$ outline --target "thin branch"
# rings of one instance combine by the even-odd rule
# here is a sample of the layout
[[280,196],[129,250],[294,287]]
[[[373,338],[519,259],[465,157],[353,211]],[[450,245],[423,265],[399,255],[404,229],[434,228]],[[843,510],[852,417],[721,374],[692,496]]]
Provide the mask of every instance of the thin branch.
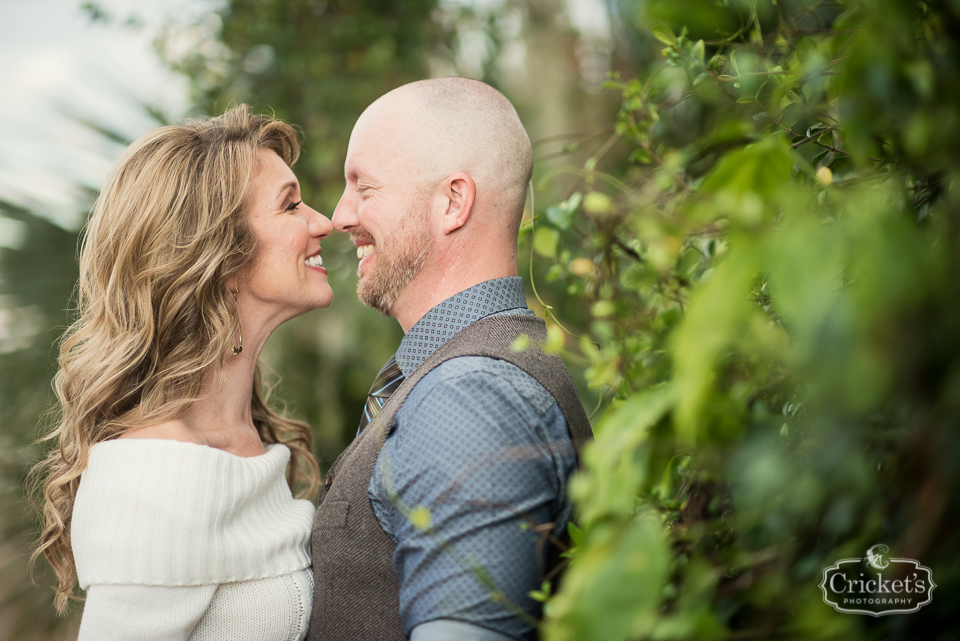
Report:
[[578,132],[548,136],[537,140],[532,145],[533,148],[555,141],[580,138],[581,139],[590,139],[598,137],[615,129],[615,125],[610,125],[591,132]]

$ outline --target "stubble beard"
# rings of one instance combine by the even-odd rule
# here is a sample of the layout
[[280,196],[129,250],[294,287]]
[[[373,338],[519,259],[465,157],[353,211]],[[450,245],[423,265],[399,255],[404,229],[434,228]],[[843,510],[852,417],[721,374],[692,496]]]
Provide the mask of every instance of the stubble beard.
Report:
[[409,283],[422,271],[433,248],[428,222],[428,201],[424,198],[418,198],[416,203],[405,213],[393,238],[384,241],[375,247],[376,266],[365,278],[361,277],[357,286],[357,296],[362,303],[375,309],[385,316],[389,316],[398,298]]

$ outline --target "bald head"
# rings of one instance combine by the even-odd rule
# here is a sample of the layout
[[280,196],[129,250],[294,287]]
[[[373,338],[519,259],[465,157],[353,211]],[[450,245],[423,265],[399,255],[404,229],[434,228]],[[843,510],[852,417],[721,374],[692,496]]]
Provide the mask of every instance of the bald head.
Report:
[[512,104],[499,92],[485,83],[462,78],[451,77],[417,81],[393,90],[376,101],[362,115],[356,126],[387,127],[398,157],[410,163],[407,168],[420,187],[427,189],[451,174],[462,171],[470,175],[477,185],[476,208],[481,215],[491,214],[514,227],[519,226],[532,169],[532,150],[529,138]]
[[345,188],[332,219],[335,229],[349,233],[358,250],[358,295],[362,301],[396,318],[406,331],[431,308],[456,293],[490,279],[517,276],[517,240],[532,163],[532,146],[513,106],[501,93],[483,83],[458,77],[415,82],[396,89],[377,100],[359,118],[351,134],[344,167]]

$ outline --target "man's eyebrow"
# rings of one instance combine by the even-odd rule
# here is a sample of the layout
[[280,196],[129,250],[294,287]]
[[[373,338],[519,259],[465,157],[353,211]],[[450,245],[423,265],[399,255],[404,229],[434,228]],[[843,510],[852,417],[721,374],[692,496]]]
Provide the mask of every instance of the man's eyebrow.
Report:
[[360,181],[358,180],[370,181],[374,179],[370,172],[370,167],[357,162],[353,162],[347,167],[345,167],[345,177],[347,181]]
[[289,188],[296,188],[298,184],[294,179],[283,184],[280,188],[277,193],[278,199],[282,195],[285,190]]

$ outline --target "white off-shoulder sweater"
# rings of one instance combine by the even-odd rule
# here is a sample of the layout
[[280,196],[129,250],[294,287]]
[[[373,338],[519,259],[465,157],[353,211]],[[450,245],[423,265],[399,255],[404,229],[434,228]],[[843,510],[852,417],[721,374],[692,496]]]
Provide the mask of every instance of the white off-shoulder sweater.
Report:
[[291,454],[285,445],[268,445],[266,454],[245,458],[201,445],[167,440],[128,440],[105,441],[92,447],[88,465],[82,476],[73,512],[71,539],[81,588],[87,591],[78,641],[143,640],[298,640],[305,637],[311,612],[313,589],[309,541],[314,509],[310,501],[294,500],[283,476]]

